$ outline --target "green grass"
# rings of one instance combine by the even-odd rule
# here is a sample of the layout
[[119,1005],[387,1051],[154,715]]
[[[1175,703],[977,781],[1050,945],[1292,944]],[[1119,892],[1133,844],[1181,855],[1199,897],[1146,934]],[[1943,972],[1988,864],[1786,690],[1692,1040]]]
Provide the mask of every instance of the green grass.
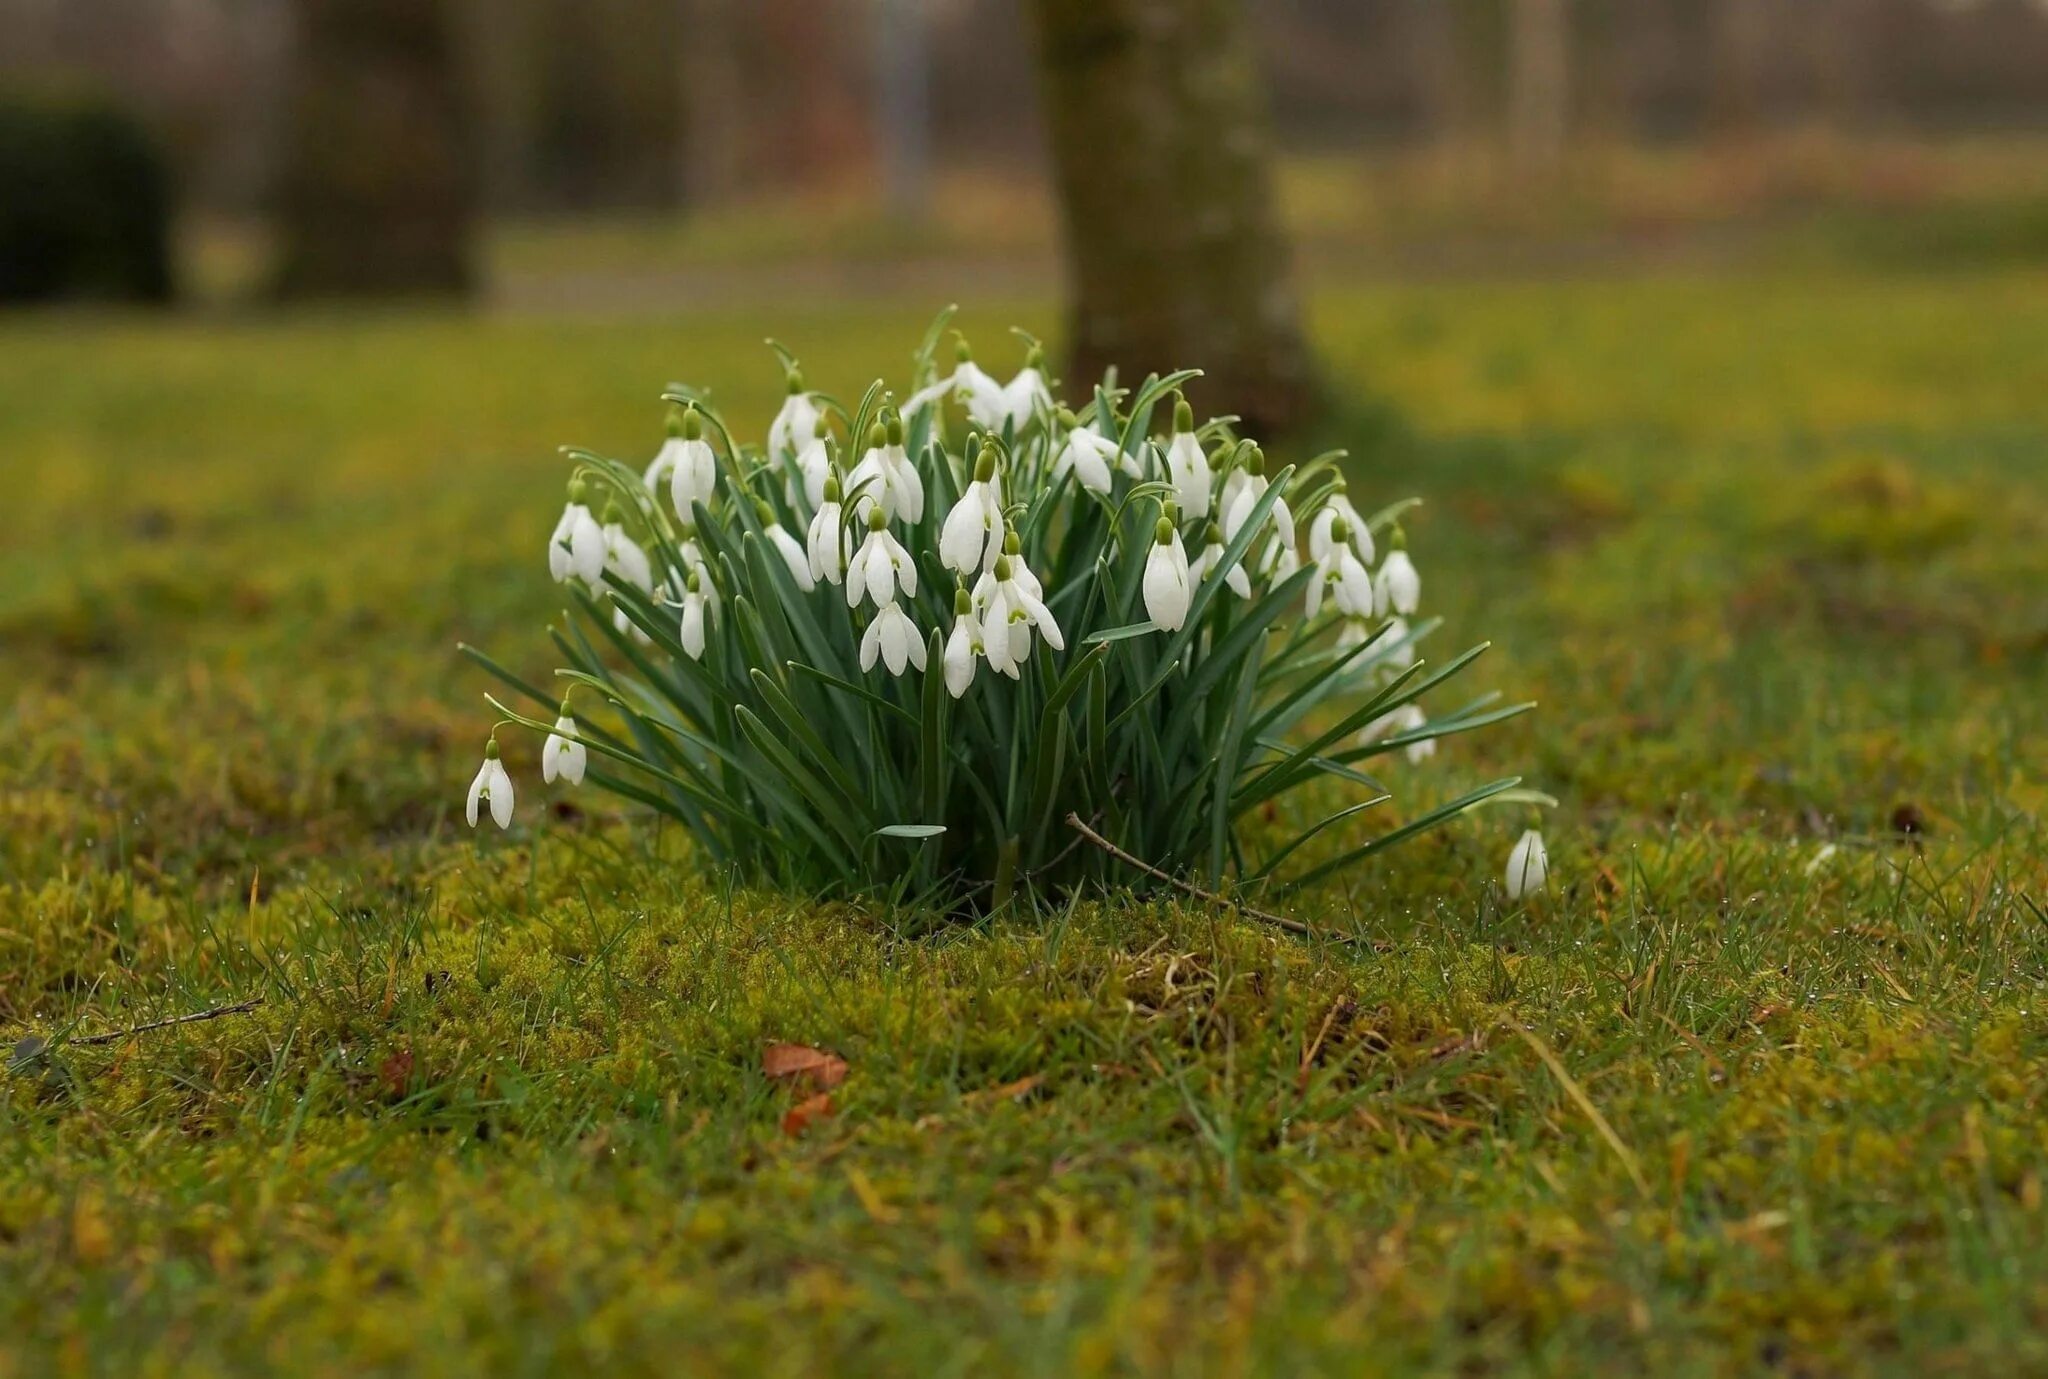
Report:
[[[1062,915],[917,935],[923,920],[734,889],[691,868],[686,841],[585,792],[544,800],[527,741],[507,741],[523,790],[518,829],[476,839],[458,817],[487,718],[462,638],[546,676],[543,540],[560,498],[556,442],[651,451],[669,378],[704,380],[760,424],[778,392],[760,335],[772,329],[827,386],[916,336],[934,302],[606,322],[407,314],[191,320],[58,316],[0,322],[0,1029],[57,1042],[0,1084],[0,1375],[159,1371],[934,1373],[1990,1373],[2048,1366],[2048,1116],[2048,779],[2048,274],[1983,268],[1928,277],[1761,275],[1323,290],[1312,312],[1323,358],[1355,406],[1334,437],[1359,449],[1354,494],[1427,499],[1410,530],[1443,652],[1494,638],[1475,674],[1544,708],[1413,769],[1424,799],[1514,770],[1554,793],[1552,893],[1511,907],[1494,881],[1521,818],[1479,816],[1301,900],[1299,914],[1370,942],[1324,945],[1182,903],[1084,900]],[[768,1039],[824,1045],[851,1063],[832,1116],[785,1135],[793,1094],[761,1074]],[[255,996],[258,1011],[94,1045],[62,1041]],[[1047,325],[1044,303],[978,303],[967,323],[992,348],[1002,324]]]

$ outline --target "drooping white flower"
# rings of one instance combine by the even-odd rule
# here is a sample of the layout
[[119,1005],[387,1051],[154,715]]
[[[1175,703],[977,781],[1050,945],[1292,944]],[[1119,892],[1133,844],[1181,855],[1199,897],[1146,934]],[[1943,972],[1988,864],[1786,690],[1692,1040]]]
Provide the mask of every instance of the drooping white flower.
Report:
[[1404,618],[1395,617],[1388,620],[1380,637],[1382,650],[1373,654],[1373,661],[1395,671],[1404,670],[1413,664],[1416,658],[1415,644],[1411,639],[1411,627]]
[[756,498],[757,515],[768,543],[788,568],[794,581],[802,592],[811,592],[816,586],[807,551],[781,524],[780,519],[766,501]]
[[769,457],[773,463],[783,463],[818,434],[817,428],[821,418],[820,410],[810,394],[804,390],[803,376],[793,367],[787,373],[787,395],[768,431]]
[[[672,442],[675,450],[667,465],[671,500],[679,517],[686,523],[693,521],[694,504],[701,503],[709,506],[715,493],[717,478],[716,459],[711,447],[703,438],[701,415],[692,407],[683,414],[681,438]],[[663,458],[657,457],[656,469],[663,465]]]
[[[1207,581],[1221,565],[1226,549],[1221,527],[1212,520],[1205,527],[1203,549],[1192,565],[1191,572],[1195,582]],[[1224,578],[1227,587],[1242,598],[1249,598],[1252,592],[1244,561],[1241,559],[1230,567]]]
[[1322,561],[1332,541],[1331,531],[1334,523],[1341,517],[1346,522],[1353,550],[1362,563],[1369,565],[1374,561],[1375,550],[1370,531],[1345,494],[1341,484],[1312,519],[1308,541],[1311,560]]
[[1175,631],[1183,627],[1188,614],[1192,593],[1190,569],[1182,539],[1171,518],[1163,515],[1155,521],[1154,542],[1148,554],[1142,585],[1142,594],[1148,617],[1162,630]]
[[994,431],[999,429],[1007,408],[1002,386],[974,362],[963,339],[956,348],[956,363],[952,373],[915,392],[902,406],[903,416],[912,419],[927,406],[942,399],[956,399],[966,406],[970,416],[985,429]]
[[944,649],[943,663],[946,685],[951,696],[957,699],[963,696],[973,681],[977,658],[985,654],[985,645],[980,622],[975,613],[973,602],[965,587],[956,591],[955,608],[956,618],[953,630]]
[[[1230,475],[1240,481],[1232,488],[1226,484],[1226,493],[1232,496],[1221,506],[1224,513],[1223,532],[1226,541],[1234,539],[1250,518],[1252,512],[1270,486],[1264,472],[1264,453],[1255,444],[1241,447],[1241,459]],[[1284,496],[1276,498],[1268,514],[1268,521],[1275,533],[1285,533],[1291,543],[1295,522]]]
[[549,543],[549,563],[551,576],[560,584],[576,578],[593,585],[600,582],[605,563],[606,545],[603,530],[587,506],[588,485],[580,478],[571,483],[567,502]]
[[[982,625],[990,667],[1013,678],[1020,678],[1020,665],[1028,656],[1033,629],[1056,651],[1064,648],[1064,638],[1055,618],[1044,602],[1042,588],[1021,557],[1015,532],[1006,533],[1004,551],[977,590],[977,602],[983,606]],[[985,588],[986,598],[978,597]]]
[[466,816],[470,827],[478,826],[480,802],[488,801],[490,816],[501,830],[509,827],[514,811],[514,792],[511,780],[500,759],[494,735],[487,743],[485,758],[469,789],[466,804]]
[[823,491],[826,478],[832,469],[832,452],[829,419],[821,413],[817,418],[810,436],[796,453],[791,463],[791,470],[786,477],[785,492],[793,508],[800,494],[809,509],[815,512],[823,500]]
[[868,449],[847,479],[845,491],[852,496],[856,513],[864,518],[878,505],[887,520],[903,520],[913,524],[922,521],[925,500],[922,478],[903,449],[903,423],[900,417],[892,416],[885,422],[878,421],[870,428]]
[[542,752],[541,766],[544,782],[551,784],[560,779],[571,785],[581,785],[587,765],[587,750],[577,737],[577,726],[570,712],[570,706],[565,699],[553,732],[546,739]]
[[694,660],[701,659],[707,643],[708,624],[716,606],[716,595],[704,566],[697,566],[687,570],[681,600],[682,608],[679,635],[681,647]]
[[864,672],[872,670],[878,654],[892,675],[901,675],[907,661],[921,672],[926,668],[926,648],[913,622],[892,598],[881,607],[863,635],[860,651],[860,665]]
[[626,533],[623,522],[624,512],[615,503],[607,509],[602,534],[604,546],[603,569],[641,591],[651,593],[653,586],[652,565],[644,549]]
[[915,597],[917,576],[915,563],[909,552],[889,530],[881,509],[870,510],[868,535],[848,565],[845,585],[848,607],[858,606],[863,596],[869,596],[878,608],[894,602],[899,582],[906,597]]
[[1175,488],[1181,509],[1189,518],[1202,519],[1209,516],[1212,504],[1213,473],[1210,462],[1195,434],[1192,407],[1182,398],[1175,403],[1173,430],[1165,455],[1169,477]]
[[1095,423],[1077,425],[1073,414],[1061,408],[1056,419],[1064,434],[1054,462],[1053,477],[1056,481],[1072,470],[1080,487],[1096,494],[1109,494],[1112,486],[1112,463],[1137,476],[1135,461],[1121,453],[1120,446],[1102,435]]
[[1544,841],[1539,831],[1531,829],[1522,834],[1509,854],[1504,879],[1510,900],[1519,900],[1544,890],[1548,875],[1548,859]]
[[[1410,733],[1426,726],[1427,720],[1419,705],[1408,703],[1372,721],[1359,734],[1360,744],[1369,744],[1387,737]],[[1406,744],[1404,754],[1410,762],[1418,762],[1435,754],[1437,739],[1428,738]]]
[[1328,543],[1306,591],[1306,612],[1311,619],[1319,612],[1325,593],[1329,594],[1339,612],[1353,619],[1371,617],[1375,608],[1374,587],[1370,573],[1360,561],[1351,543],[1347,524],[1339,517],[1333,527],[1334,539]]
[[1043,374],[1044,353],[1040,347],[1033,345],[1028,354],[1025,366],[1000,390],[1001,414],[996,425],[988,429],[999,432],[1003,423],[1007,422],[1015,433],[1021,433],[1039,412],[1051,412],[1054,404]]
[[1397,526],[1393,536],[1392,545],[1377,574],[1375,584],[1380,610],[1403,616],[1412,615],[1418,607],[1420,591],[1419,576],[1406,552],[1403,535]]
[[965,577],[990,567],[1001,552],[1004,529],[1001,481],[997,471],[997,447],[991,443],[982,445],[974,460],[974,477],[947,516],[941,530],[939,550],[942,563]]
[[821,488],[821,502],[810,524],[807,534],[808,568],[813,577],[835,586],[840,585],[852,548],[851,534],[845,529],[839,482],[836,476],[828,473]]

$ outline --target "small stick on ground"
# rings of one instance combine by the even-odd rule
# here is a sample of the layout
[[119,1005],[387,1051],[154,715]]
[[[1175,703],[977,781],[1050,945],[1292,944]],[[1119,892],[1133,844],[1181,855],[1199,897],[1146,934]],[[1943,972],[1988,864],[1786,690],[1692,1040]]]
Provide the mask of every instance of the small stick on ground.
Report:
[[1070,812],[1065,821],[1090,843],[1120,861],[1183,892],[1216,906],[1237,911],[1249,917],[1275,925],[1289,932],[1312,937],[1328,937],[1299,920],[1249,907],[1229,898],[1200,888],[1179,879],[1123,850],[1082,821],[1077,813]]
[[79,1046],[104,1045],[139,1034],[174,1026],[209,1021],[231,1015],[250,1013],[265,1003],[264,998],[258,997],[240,1002],[150,1022],[124,1029],[70,1039],[64,1042]]

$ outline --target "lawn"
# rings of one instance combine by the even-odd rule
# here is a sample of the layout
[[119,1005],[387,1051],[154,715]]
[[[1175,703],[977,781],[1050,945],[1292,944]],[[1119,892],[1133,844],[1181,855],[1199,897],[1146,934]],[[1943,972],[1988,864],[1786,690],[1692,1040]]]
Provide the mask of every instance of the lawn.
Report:
[[[661,383],[698,380],[758,428],[779,398],[768,330],[836,389],[901,362],[936,301],[565,319],[421,312],[200,318],[34,315],[0,325],[0,1031],[14,1051],[0,1097],[0,1376],[106,1372],[1115,1373],[1986,1373],[2048,1368],[2048,991],[2048,273],[1989,267],[1948,273],[1770,272],[1322,287],[1312,312],[1362,499],[1425,498],[1409,532],[1443,654],[1492,639],[1473,676],[1543,707],[1398,772],[1424,801],[1512,772],[1552,792],[1550,893],[1510,905],[1497,878],[1521,814],[1478,814],[1290,904],[1348,942],[1300,939],[1190,901],[1081,898],[1062,912],[959,925],[738,887],[693,865],[687,840],[592,793],[544,793],[528,741],[507,739],[522,806],[511,834],[471,835],[460,805],[490,718],[462,639],[547,677],[545,536],[560,505],[561,441],[642,458],[659,438]],[[829,1115],[789,1116],[806,1092],[763,1074],[770,1040],[831,1049],[849,1064]],[[1002,325],[1049,326],[1046,303],[974,302],[963,319],[998,364]],[[250,1011],[95,1043],[97,1034],[260,997]]]

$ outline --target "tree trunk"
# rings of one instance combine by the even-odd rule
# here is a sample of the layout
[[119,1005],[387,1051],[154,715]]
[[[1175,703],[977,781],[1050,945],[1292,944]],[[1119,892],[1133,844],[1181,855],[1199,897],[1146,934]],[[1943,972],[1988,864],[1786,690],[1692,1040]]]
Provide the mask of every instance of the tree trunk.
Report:
[[279,200],[282,257],[277,289],[288,296],[467,291],[472,282],[473,158],[461,104],[450,26],[439,0],[295,0],[296,48],[285,161]]
[[1565,0],[1512,0],[1508,109],[1510,154],[1518,174],[1542,179],[1554,173],[1562,159],[1567,129],[1569,90],[1569,22]]
[[1190,390],[1207,410],[1241,414],[1250,428],[1267,436],[1305,423],[1317,399],[1276,209],[1257,60],[1242,0],[1030,0],[1069,268],[1071,374],[1080,385],[1114,364],[1125,381],[1180,367],[1202,367],[1205,376]]

